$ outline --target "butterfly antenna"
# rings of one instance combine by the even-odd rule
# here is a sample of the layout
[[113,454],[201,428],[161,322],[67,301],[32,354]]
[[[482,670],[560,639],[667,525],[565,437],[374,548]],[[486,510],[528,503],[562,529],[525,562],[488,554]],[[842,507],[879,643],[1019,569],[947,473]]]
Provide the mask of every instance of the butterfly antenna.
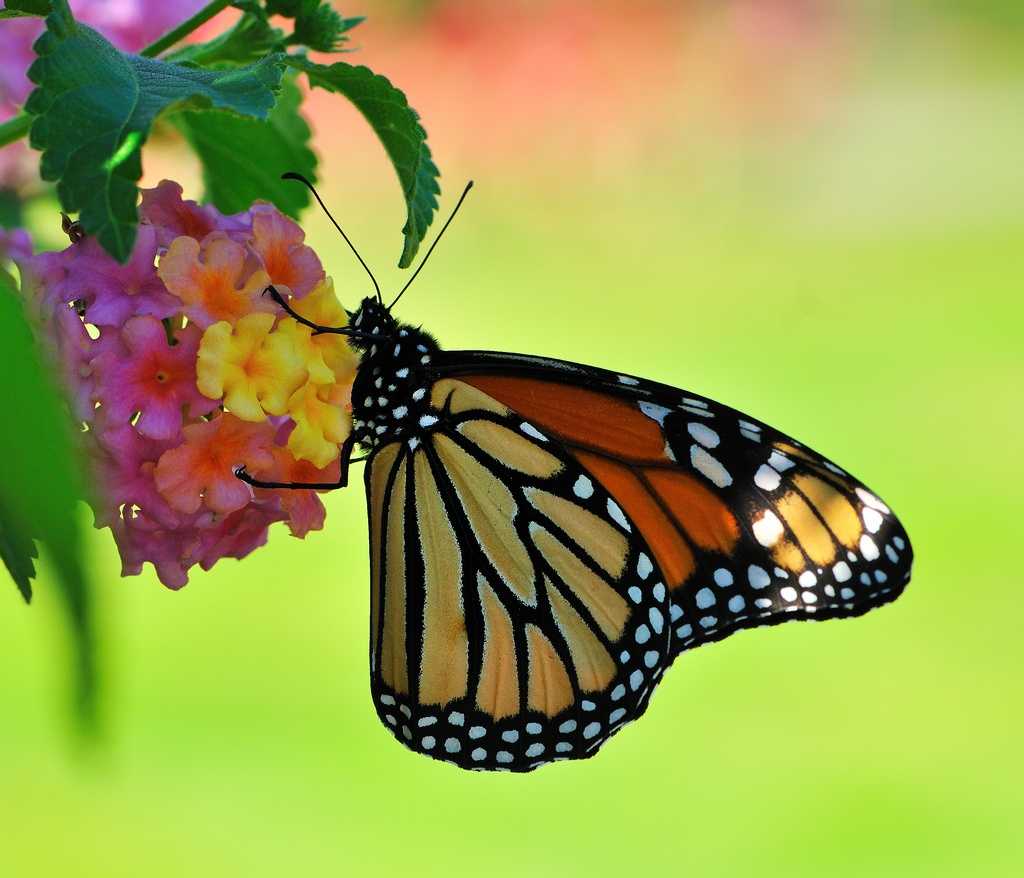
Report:
[[459,210],[463,202],[474,185],[472,179],[466,185],[457,203],[443,226],[418,266],[392,302],[387,306],[387,310],[391,310],[415,279],[427,261],[443,235]]
[[326,215],[354,254],[372,281],[376,294],[377,302],[383,304],[381,291],[379,285],[370,269],[348,237],[334,218],[319,195],[312,183],[305,177],[295,172],[286,172],[281,175],[281,179],[298,181],[307,187],[313,195]]

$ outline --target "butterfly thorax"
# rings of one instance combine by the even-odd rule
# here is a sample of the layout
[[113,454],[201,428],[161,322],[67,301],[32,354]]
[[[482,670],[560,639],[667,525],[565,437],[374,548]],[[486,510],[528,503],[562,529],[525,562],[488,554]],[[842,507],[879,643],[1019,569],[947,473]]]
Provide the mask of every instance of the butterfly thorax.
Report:
[[352,391],[353,430],[356,441],[371,448],[410,436],[421,430],[420,420],[430,409],[428,372],[432,358],[439,348],[435,340],[421,329],[397,322],[385,308],[374,299],[364,299],[349,325],[361,335],[352,339],[352,345],[362,353]]

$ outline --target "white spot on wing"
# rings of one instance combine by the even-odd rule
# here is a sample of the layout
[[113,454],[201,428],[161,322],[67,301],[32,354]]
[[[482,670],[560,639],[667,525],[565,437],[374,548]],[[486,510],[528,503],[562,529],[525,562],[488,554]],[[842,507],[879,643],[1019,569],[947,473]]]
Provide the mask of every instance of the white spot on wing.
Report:
[[852,573],[848,565],[845,561],[841,561],[833,567],[833,574],[837,582],[841,583],[847,581],[852,577]]
[[886,514],[890,513],[890,509],[880,500],[865,489],[858,487],[855,492],[864,504]]
[[660,405],[647,401],[640,401],[638,406],[642,413],[663,426],[665,417],[670,413],[670,409]]
[[755,537],[760,544],[767,548],[773,547],[783,535],[784,529],[778,517],[770,510],[766,510],[759,518],[753,521],[752,528]]
[[687,424],[687,429],[692,438],[707,448],[714,448],[720,444],[720,438],[716,432],[704,424],[692,422]]
[[781,481],[781,476],[776,470],[766,464],[762,464],[757,471],[754,479],[755,485],[763,490],[770,492],[775,490],[779,485]]
[[576,481],[573,488],[574,494],[581,499],[588,499],[593,495],[594,491],[593,485],[590,479],[585,475],[580,475]]
[[859,546],[862,555],[866,561],[873,561],[878,559],[880,553],[876,543],[869,535],[863,534],[860,539]]
[[712,413],[704,409],[693,407],[695,406],[683,405],[679,408],[691,414],[692,414],[707,418],[711,418],[713,417]]
[[707,478],[719,488],[724,488],[732,484],[732,477],[721,463],[703,448],[695,444],[691,446],[691,462],[695,469]]
[[863,510],[862,515],[865,525],[870,533],[877,533],[883,522],[882,514],[870,506],[866,506]]
[[546,436],[545,436],[528,422],[523,422],[520,426],[521,431],[541,441],[546,442],[548,441]]
[[629,523],[621,509],[610,497],[607,502],[607,506],[608,512],[612,519],[626,531],[631,533],[631,528]]
[[621,383],[628,386],[635,386],[639,384],[639,380],[631,377],[622,375],[618,375],[617,380]]
[[768,586],[771,581],[769,574],[762,568],[756,565],[750,565],[748,569],[748,580],[752,588],[757,589],[762,589]]
[[773,451],[768,460],[768,464],[780,473],[792,468],[794,464],[790,459],[777,451]]

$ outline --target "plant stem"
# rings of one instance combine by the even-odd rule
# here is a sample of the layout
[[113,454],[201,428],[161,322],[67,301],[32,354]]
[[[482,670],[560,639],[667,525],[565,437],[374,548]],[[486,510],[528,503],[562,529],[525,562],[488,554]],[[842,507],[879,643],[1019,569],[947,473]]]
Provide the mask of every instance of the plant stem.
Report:
[[19,140],[27,134],[31,125],[32,117],[25,112],[21,112],[16,116],[0,125],[0,147]]
[[[232,0],[213,0],[191,17],[142,50],[139,54],[145,57],[154,57],[174,45],[231,4]],[[23,138],[28,133],[33,118],[22,110],[17,116],[0,124],[0,148]]]
[[172,46],[211,19],[224,9],[231,5],[231,0],[213,0],[194,15],[142,50],[139,54],[145,57],[154,57]]

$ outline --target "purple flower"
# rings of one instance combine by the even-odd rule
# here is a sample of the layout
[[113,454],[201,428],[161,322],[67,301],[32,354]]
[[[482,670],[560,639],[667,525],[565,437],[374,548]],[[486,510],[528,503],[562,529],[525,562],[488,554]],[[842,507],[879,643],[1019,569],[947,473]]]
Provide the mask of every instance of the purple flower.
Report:
[[63,301],[80,301],[85,304],[85,321],[98,326],[121,326],[130,316],[147,315],[162,319],[173,315],[180,310],[180,301],[167,290],[155,271],[158,231],[152,226],[140,224],[131,258],[124,266],[110,258],[95,239],[85,238],[64,251],[67,278],[59,286],[59,295]]

